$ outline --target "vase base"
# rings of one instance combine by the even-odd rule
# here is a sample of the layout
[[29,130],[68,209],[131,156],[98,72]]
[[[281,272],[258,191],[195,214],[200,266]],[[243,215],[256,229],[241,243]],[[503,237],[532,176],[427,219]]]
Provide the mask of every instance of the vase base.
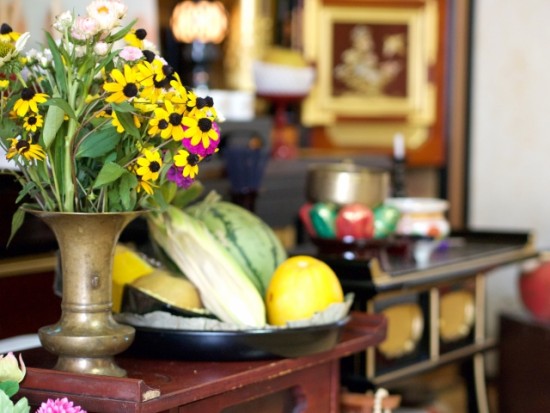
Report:
[[69,372],[83,374],[89,374],[110,376],[117,377],[126,377],[128,372],[116,365],[113,357],[100,357],[96,358],[82,357],[75,357],[59,356],[54,369]]

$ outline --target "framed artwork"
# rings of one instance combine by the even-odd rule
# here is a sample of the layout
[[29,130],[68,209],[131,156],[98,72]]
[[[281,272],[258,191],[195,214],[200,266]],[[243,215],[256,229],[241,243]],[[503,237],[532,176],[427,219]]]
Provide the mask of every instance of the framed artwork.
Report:
[[304,40],[304,55],[317,66],[317,79],[314,88],[304,103],[302,111],[302,121],[306,126],[322,128],[327,140],[340,147],[365,147],[385,150],[391,147],[395,133],[405,134],[407,148],[413,151],[425,145],[442,115],[439,111],[443,88],[442,34],[444,14],[443,0],[365,0],[349,1],[311,0],[305,3]]

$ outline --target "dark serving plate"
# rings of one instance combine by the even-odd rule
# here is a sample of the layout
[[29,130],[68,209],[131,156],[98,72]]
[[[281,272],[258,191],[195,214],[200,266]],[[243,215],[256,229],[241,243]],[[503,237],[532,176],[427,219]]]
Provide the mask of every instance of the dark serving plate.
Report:
[[163,329],[135,326],[136,332],[134,342],[124,354],[139,357],[201,361],[229,361],[258,360],[299,357],[330,350],[338,343],[342,329],[348,321],[349,317],[336,322],[317,326],[271,330],[258,329],[243,331],[207,331]]

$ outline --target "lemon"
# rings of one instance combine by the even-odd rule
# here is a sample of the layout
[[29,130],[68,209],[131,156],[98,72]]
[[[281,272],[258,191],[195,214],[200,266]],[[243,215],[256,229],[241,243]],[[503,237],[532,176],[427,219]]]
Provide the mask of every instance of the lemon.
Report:
[[112,281],[112,292],[113,312],[120,312],[124,287],[124,285],[132,282],[138,278],[152,272],[154,268],[134,250],[122,244],[117,244],[115,248],[115,253],[113,262]]
[[266,306],[269,325],[283,325],[290,321],[300,320],[310,318],[314,313],[325,310],[330,304],[343,302],[344,298],[342,287],[338,278],[332,269],[326,263],[314,257],[302,255],[291,257],[282,262],[274,272],[266,293]]

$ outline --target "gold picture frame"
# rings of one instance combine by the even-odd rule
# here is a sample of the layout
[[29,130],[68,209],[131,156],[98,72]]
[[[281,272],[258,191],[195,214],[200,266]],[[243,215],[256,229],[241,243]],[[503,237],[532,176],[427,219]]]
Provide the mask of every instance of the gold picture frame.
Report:
[[429,0],[410,2],[389,1],[385,2],[366,0],[340,4],[336,1],[311,0],[305,3],[304,19],[304,55],[317,66],[317,80],[302,108],[302,122],[308,126],[325,126],[330,139],[338,146],[363,146],[386,147],[391,144],[394,133],[398,131],[405,133],[407,148],[419,148],[429,137],[429,128],[436,123],[438,99],[437,70],[440,42],[438,0]]

